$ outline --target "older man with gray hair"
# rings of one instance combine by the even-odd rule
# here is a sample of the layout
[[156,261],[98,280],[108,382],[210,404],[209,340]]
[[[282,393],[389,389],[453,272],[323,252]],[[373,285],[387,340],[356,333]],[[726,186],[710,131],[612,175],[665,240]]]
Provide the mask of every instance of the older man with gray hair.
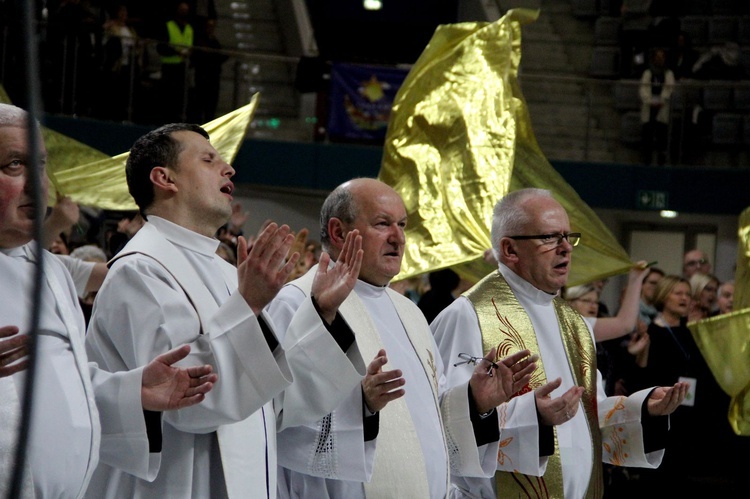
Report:
[[[506,403],[498,407],[502,446],[498,454],[496,479],[453,476],[454,497],[601,497],[603,493],[602,462],[628,466],[654,467],[659,465],[663,454],[658,436],[667,430],[667,415],[674,411],[687,393],[687,385],[679,382],[672,387],[647,389],[627,397],[606,397],[601,376],[597,369],[593,330],[558,294],[567,282],[573,250],[583,235],[572,231],[566,211],[548,190],[523,189],[507,194],[496,204],[493,215],[491,239],[499,267],[446,308],[431,324],[442,358],[452,359],[461,352],[509,351],[527,349],[540,355],[540,367],[532,377],[531,382]],[[448,365],[446,374],[449,386],[457,386],[467,381],[467,372]]]

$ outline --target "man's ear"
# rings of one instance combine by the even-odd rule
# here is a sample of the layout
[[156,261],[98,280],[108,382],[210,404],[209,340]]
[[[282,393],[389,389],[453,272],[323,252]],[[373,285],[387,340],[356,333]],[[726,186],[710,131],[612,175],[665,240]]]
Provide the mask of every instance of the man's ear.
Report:
[[499,255],[501,261],[516,261],[518,257],[517,256],[517,251],[515,246],[514,241],[508,238],[502,238],[500,241]]
[[343,246],[346,235],[345,227],[342,221],[338,218],[332,217],[328,222],[328,232],[330,241],[332,246],[339,249]]
[[174,183],[172,170],[166,167],[156,166],[150,171],[150,179],[155,188],[155,189],[168,191],[177,192],[177,188]]

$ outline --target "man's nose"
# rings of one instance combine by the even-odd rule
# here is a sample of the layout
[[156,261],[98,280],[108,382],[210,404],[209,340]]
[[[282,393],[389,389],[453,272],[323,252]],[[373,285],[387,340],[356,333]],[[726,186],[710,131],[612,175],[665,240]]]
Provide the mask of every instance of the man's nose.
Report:
[[391,233],[388,241],[394,244],[405,245],[405,235],[403,227],[397,224],[393,224],[392,227]]

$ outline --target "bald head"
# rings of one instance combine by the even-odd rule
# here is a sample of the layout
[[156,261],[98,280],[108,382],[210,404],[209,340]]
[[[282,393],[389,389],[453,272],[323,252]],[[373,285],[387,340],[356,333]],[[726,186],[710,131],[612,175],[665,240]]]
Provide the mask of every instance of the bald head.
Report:
[[321,243],[324,250],[330,253],[333,258],[337,258],[347,233],[354,229],[358,230],[362,238],[362,247],[364,251],[360,279],[375,285],[384,286],[399,273],[405,244],[406,209],[400,196],[393,188],[378,180],[369,178],[357,178],[341,184],[326,199],[321,210]]

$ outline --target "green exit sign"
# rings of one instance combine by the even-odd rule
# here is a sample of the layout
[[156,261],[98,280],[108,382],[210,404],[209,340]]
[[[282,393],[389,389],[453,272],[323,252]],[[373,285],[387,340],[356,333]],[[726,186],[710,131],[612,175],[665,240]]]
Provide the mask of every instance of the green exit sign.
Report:
[[660,210],[668,208],[668,193],[664,191],[646,190],[639,190],[637,193],[637,197],[636,204],[638,208],[645,209],[651,209]]

